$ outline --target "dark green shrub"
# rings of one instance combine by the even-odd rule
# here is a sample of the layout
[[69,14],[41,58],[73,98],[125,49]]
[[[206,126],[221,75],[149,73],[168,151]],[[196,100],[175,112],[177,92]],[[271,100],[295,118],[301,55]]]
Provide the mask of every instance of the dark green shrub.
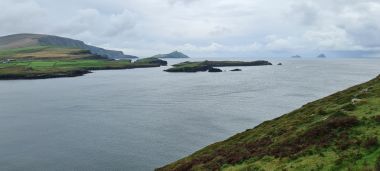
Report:
[[330,118],[339,117],[344,117],[348,115],[344,112],[345,111],[339,110],[337,111],[330,116]]
[[375,164],[375,169],[376,171],[380,171],[380,156],[379,156]]
[[380,123],[380,115],[377,115],[370,118],[377,122]]
[[363,142],[363,146],[367,149],[371,149],[370,148],[378,146],[378,140],[376,136],[374,137],[369,137]]
[[354,111],[356,108],[356,106],[351,103],[349,103],[347,104],[342,106],[342,109],[348,111]]
[[318,109],[317,110],[317,114],[320,115],[327,115],[328,114],[324,109],[320,108]]

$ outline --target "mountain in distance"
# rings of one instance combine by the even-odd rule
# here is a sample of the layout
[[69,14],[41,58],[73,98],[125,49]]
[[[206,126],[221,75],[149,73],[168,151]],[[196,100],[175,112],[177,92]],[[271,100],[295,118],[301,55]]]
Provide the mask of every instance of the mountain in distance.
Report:
[[156,58],[190,58],[190,57],[180,52],[176,51],[173,52],[168,54],[159,54],[152,57]]
[[324,54],[321,54],[316,57],[318,58],[324,58],[328,57]]
[[41,46],[48,46],[66,48],[74,48],[86,50],[90,51],[90,53],[104,57],[112,59],[135,58],[139,58],[131,55],[125,55],[122,51],[109,50],[85,44],[83,41],[62,37],[50,35],[38,34],[14,34],[11,35],[0,37],[0,50],[12,49],[32,47]]

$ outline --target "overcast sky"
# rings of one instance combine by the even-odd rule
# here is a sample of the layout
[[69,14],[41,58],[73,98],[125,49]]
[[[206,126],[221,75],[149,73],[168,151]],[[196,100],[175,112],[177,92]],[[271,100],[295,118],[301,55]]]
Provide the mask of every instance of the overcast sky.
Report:
[[128,54],[143,56],[149,56],[158,53],[165,53],[175,50],[180,50],[192,56],[204,57],[233,56],[243,57],[280,56],[298,55],[307,56],[317,56],[320,52],[332,56],[380,56],[380,0],[232,0],[63,0],[0,0],[0,35],[19,33],[38,33],[58,35],[82,40],[89,44],[112,49],[122,50]]

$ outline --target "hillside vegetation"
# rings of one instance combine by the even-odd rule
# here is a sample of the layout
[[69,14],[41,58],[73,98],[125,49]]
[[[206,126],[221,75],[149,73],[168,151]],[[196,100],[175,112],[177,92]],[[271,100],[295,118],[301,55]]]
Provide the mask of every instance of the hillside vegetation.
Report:
[[86,44],[82,41],[68,38],[51,35],[39,34],[14,34],[0,37],[0,50],[31,48],[44,46],[51,47],[58,47],[64,49],[82,49],[87,51],[91,54],[101,56],[104,58],[114,59],[131,58],[137,58],[136,56],[126,55],[122,51],[109,50]]
[[379,146],[380,130],[380,76],[368,82],[334,94],[319,100],[309,103],[298,109],[273,120],[264,122],[254,128],[238,134],[224,141],[213,144],[206,147],[185,158],[158,169],[160,171],[215,170],[237,171],[256,170],[270,171],[299,170],[380,170],[380,150]]
[[79,49],[73,48],[66,48],[47,46],[31,46],[29,47],[20,48],[6,49],[0,50],[0,60],[13,59],[35,60],[36,59],[42,60],[47,59],[84,59],[82,58],[89,59],[97,59],[101,58],[106,59],[103,57],[99,57],[101,56],[91,54],[88,50]]

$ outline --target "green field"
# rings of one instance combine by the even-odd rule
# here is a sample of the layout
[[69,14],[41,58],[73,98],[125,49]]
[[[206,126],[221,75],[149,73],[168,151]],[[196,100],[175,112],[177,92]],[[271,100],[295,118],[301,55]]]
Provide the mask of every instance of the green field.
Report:
[[13,61],[5,63],[0,63],[0,79],[23,79],[46,78],[60,77],[71,76],[78,76],[91,72],[88,70],[94,69],[120,68],[127,65],[132,65],[129,61],[118,62],[114,61],[98,60],[34,60],[30,61]]
[[47,46],[32,46],[30,47],[20,48],[10,49],[0,50],[0,60],[9,59],[33,60],[38,59],[42,60],[49,59],[60,59],[58,60],[67,59],[81,59],[88,58],[86,59],[93,58],[100,58],[100,57],[92,54],[87,50],[78,49],[72,48],[66,48]]
[[0,63],[0,79],[23,79],[46,78],[58,77],[73,76],[77,76],[85,74],[90,72],[90,70],[120,69],[142,68],[149,67],[159,67],[160,65],[145,63],[133,63],[128,60],[122,60],[118,61],[112,60],[88,60],[82,59],[80,60],[43,60],[21,61],[12,61],[8,63]]
[[355,170],[375,171],[380,170],[380,148],[379,144],[380,132],[380,76],[368,82],[348,89],[316,101],[309,103],[298,109],[273,120],[264,122],[254,128],[238,134],[224,141],[213,144],[202,149],[187,157],[157,170],[179,171],[184,170],[198,170],[257,171],[281,171],[285,170],[289,171],[330,170]]
[[151,63],[145,63],[141,62],[137,63],[133,63],[129,60],[118,60],[120,61],[112,60],[92,60],[80,59],[78,60],[35,60],[27,61],[23,60],[19,61],[11,61],[7,63],[0,63],[0,79],[30,79],[43,78],[64,77],[79,76],[88,73],[92,70],[122,69],[142,68],[153,67],[158,67],[162,65]]
[[55,68],[80,68],[84,69],[93,68],[103,68],[107,67],[114,68],[126,66],[128,66],[132,64],[129,60],[122,60],[118,61],[112,60],[33,60],[31,61],[12,61],[8,63],[0,63],[0,68],[9,67],[15,67],[19,66],[28,67],[32,69],[36,69]]

